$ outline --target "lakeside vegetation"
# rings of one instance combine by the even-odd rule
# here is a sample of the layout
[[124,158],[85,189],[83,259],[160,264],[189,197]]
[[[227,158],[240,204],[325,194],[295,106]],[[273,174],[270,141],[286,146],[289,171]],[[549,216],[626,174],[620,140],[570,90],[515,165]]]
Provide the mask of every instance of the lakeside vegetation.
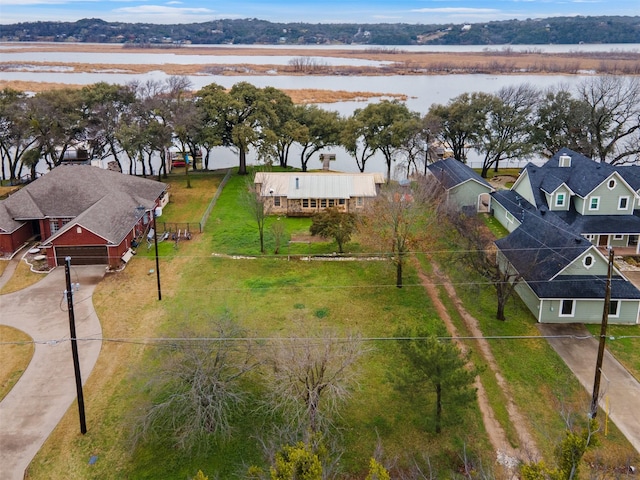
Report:
[[[475,468],[491,470],[495,460],[476,406],[459,411],[455,419],[446,422],[442,436],[434,435],[430,422],[431,399],[398,395],[386,374],[402,365],[390,338],[398,326],[422,326],[441,332],[443,327],[418,278],[416,267],[407,268],[404,288],[394,287],[394,266],[386,262],[322,262],[286,261],[287,254],[259,256],[258,233],[249,215],[240,207],[239,195],[246,183],[243,177],[233,176],[221,195],[203,233],[174,247],[172,242],[160,243],[163,301],[155,300],[155,277],[147,274],[153,266],[153,252],[142,248],[123,272],[109,274],[96,290],[94,300],[106,339],[98,362],[86,384],[85,395],[89,433],[79,436],[76,412],[72,406],[30,466],[27,478],[192,478],[200,469],[211,478],[244,478],[249,465],[267,466],[261,442],[270,424],[265,414],[246,412],[233,418],[234,430],[229,437],[214,437],[187,455],[165,438],[147,439],[134,448],[131,442],[131,425],[148,396],[148,373],[156,366],[154,353],[168,344],[151,339],[174,337],[184,323],[206,326],[222,313],[229,313],[255,337],[289,336],[303,329],[308,335],[326,328],[343,333],[354,331],[371,340],[371,350],[360,365],[360,380],[336,422],[342,449],[340,478],[365,478],[369,458],[378,452],[379,460],[397,473],[408,470],[415,462],[436,469],[440,478],[456,478],[466,453]],[[546,341],[532,340],[496,340],[490,345],[547,460],[552,458],[555,441],[561,437],[565,427],[559,412],[563,404],[579,409],[588,397]],[[517,298],[510,303],[507,323],[494,320],[494,300],[490,287],[440,254],[452,253],[450,241],[444,236],[430,251],[451,277],[468,310],[481,322],[484,335],[507,336],[532,335],[536,322]],[[172,200],[162,213],[166,221],[190,221],[200,217],[222,177],[200,173],[190,175],[192,188],[187,190],[184,176],[173,174],[166,180],[171,184]],[[638,458],[619,432],[613,427],[589,459],[599,468],[610,468]],[[519,446],[504,407],[506,399],[491,374],[483,373],[494,409],[514,446]],[[308,219],[284,219],[289,235],[304,231]],[[240,255],[258,255],[255,259],[218,257],[221,250]],[[318,242],[313,249],[330,253],[336,248],[329,242]],[[468,340],[476,365],[484,363],[473,340]],[[431,272],[430,252],[420,255],[423,270]],[[249,377],[256,396],[261,393],[261,377]],[[455,312],[454,321],[462,335],[469,333]],[[451,302],[444,293],[440,296],[452,313]],[[347,245],[347,251],[360,248],[357,241]],[[268,343],[262,343],[259,350],[268,350]],[[227,229],[233,223],[238,230]]]

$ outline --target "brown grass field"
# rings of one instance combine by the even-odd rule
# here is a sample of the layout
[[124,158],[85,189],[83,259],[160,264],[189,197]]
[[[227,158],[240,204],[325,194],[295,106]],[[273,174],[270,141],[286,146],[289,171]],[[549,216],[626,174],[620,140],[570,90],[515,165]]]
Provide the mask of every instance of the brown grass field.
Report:
[[[195,49],[182,47],[130,48],[113,44],[96,45],[56,43],[52,44],[19,44],[20,48],[11,49],[12,44],[6,44],[5,53],[36,51],[69,52],[69,61],[56,63],[46,62],[0,62],[0,69],[7,71],[20,71],[37,68],[38,72],[57,71],[63,68],[70,72],[116,72],[139,74],[160,70],[170,75],[202,75],[213,74],[231,76],[274,75],[331,75],[354,76],[470,74],[474,73],[493,74],[582,74],[592,72],[628,75],[640,75],[640,52],[574,52],[554,54],[544,53],[538,50],[520,51],[516,45],[510,49],[496,50],[489,47],[486,51],[473,53],[408,52],[401,49],[373,48],[359,51],[338,49],[320,52],[316,49],[288,49],[284,47],[246,47],[208,46]],[[74,52],[117,53],[159,53],[181,55],[200,55],[213,57],[210,64],[137,64],[133,65],[111,64],[86,64],[72,61]],[[253,64],[225,65],[216,64],[215,57],[224,55],[245,56],[288,56],[298,59],[302,59],[321,56],[330,57],[362,59],[390,63],[379,67],[333,66],[324,65],[321,61],[302,61],[298,64],[280,65],[257,65]],[[343,101],[389,95],[377,92],[321,92],[317,90],[287,92],[297,102],[318,102]],[[79,86],[42,82],[18,82],[0,81],[0,88],[11,87],[19,90],[36,92],[45,90]]]

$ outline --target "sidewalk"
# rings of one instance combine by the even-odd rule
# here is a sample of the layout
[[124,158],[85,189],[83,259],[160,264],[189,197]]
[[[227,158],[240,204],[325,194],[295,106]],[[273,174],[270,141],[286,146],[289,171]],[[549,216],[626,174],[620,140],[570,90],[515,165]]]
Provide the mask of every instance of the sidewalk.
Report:
[[[5,295],[0,295],[0,324],[12,326],[30,335],[36,343],[33,357],[28,367],[18,382],[0,404],[0,480],[21,480],[28,465],[76,398],[75,378],[71,350],[69,324],[66,300],[63,293],[66,287],[64,267],[57,267],[36,284],[23,290]],[[73,283],[80,282],[80,290],[74,294],[74,307],[77,338],[91,338],[96,340],[78,341],[78,346],[82,380],[86,381],[97,360],[101,347],[102,330],[91,301],[93,290],[105,274],[105,266],[72,266]]]
[[[602,409],[606,409],[605,398],[609,404],[609,417],[640,454],[640,383],[605,349],[600,388],[600,395],[599,404]],[[598,348],[598,338],[582,338],[591,335],[582,324],[537,324],[543,336],[560,338],[548,338],[548,342],[561,357],[590,395],[592,395]],[[602,424],[603,413],[599,412],[598,418]]]

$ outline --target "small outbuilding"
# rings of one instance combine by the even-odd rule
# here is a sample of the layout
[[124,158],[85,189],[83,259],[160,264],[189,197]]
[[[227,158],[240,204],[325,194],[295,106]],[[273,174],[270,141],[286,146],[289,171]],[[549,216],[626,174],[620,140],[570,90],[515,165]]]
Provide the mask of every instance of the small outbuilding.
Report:
[[445,192],[447,201],[451,202],[460,208],[467,207],[472,207],[478,212],[488,212],[490,208],[490,194],[495,189],[475,171],[467,165],[454,158],[446,158],[430,164],[427,168],[428,174],[437,180]]

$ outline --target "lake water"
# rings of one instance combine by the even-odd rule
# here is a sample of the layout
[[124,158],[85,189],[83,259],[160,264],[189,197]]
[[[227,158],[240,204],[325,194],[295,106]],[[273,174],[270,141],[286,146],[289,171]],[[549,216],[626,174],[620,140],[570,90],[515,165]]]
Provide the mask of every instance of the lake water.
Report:
[[[261,88],[269,86],[281,89],[315,89],[376,92],[382,95],[399,94],[407,96],[406,104],[412,110],[424,115],[434,103],[444,104],[461,93],[477,91],[492,93],[505,86],[528,83],[543,89],[561,84],[572,86],[583,80],[587,76],[573,75],[448,75],[374,76],[359,77],[345,76],[284,76],[274,75],[259,76],[188,75],[195,90],[211,83],[216,83],[228,88],[241,81],[247,81]],[[122,65],[143,63],[159,65],[165,63],[194,64],[271,64],[286,65],[293,56],[222,56],[157,54],[121,53],[103,53],[91,54],[48,52],[44,49],[40,52],[3,53],[0,47],[0,57],[3,62],[19,63],[26,61],[105,63]],[[163,80],[169,76],[160,70],[142,74],[126,74],[115,70],[96,73],[77,73],[65,71],[47,72],[32,70],[16,72],[0,71],[0,80],[38,81],[87,85],[103,81],[111,83],[125,84],[132,81]],[[530,51],[534,49],[549,51],[611,51],[615,50],[640,51],[640,44],[623,45],[502,46],[408,47],[387,47],[401,50],[428,51],[483,51],[489,49],[499,50],[509,47],[515,51]],[[237,155],[228,148],[214,149],[213,161],[209,168],[222,168],[237,165]],[[371,46],[319,46],[313,49],[318,51],[317,61],[328,63],[332,61],[346,61],[331,56],[331,50],[335,48],[360,50],[371,49]],[[356,161],[340,148],[335,148],[337,159],[332,165],[332,169],[351,172],[357,171]],[[366,106],[366,101],[350,101],[319,105],[328,110],[335,110],[344,115],[351,115],[355,109]],[[367,172],[379,171],[384,172],[386,168],[382,156],[376,156],[367,165]],[[295,167],[299,166],[299,151],[292,149],[289,163]],[[310,168],[320,168],[320,160],[311,162]],[[510,166],[521,166],[527,162],[511,162]],[[479,159],[470,157],[471,165],[476,165]],[[231,51],[244,46],[225,46]],[[360,59],[347,59],[351,65],[355,61],[367,61]],[[256,157],[250,153],[248,160],[253,163]],[[200,46],[192,46],[187,48],[195,50]],[[378,101],[380,97],[367,100]]]

